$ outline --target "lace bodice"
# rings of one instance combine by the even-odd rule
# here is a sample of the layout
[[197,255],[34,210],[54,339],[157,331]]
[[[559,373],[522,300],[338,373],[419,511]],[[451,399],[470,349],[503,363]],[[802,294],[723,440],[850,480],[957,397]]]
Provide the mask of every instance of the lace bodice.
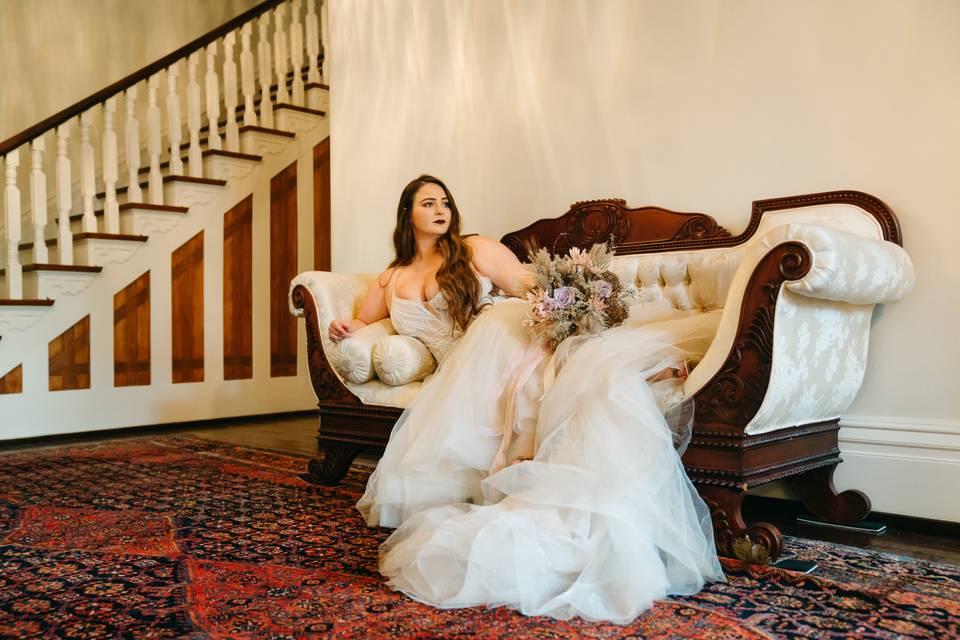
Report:
[[[449,312],[446,301],[440,290],[430,300],[424,301],[399,297],[395,292],[396,277],[399,270],[395,270],[388,286],[390,297],[389,313],[394,329],[398,334],[411,336],[421,341],[431,352],[438,364],[444,359],[463,332],[456,328]],[[492,281],[485,276],[478,276],[481,286],[481,305],[491,298]]]

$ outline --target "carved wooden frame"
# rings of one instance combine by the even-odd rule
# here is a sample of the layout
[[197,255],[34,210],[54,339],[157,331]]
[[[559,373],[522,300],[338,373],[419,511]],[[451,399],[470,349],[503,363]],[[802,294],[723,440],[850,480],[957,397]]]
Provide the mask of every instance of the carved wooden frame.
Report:
[[[821,518],[848,523],[862,519],[870,510],[870,500],[860,491],[836,492],[831,479],[840,460],[838,442],[838,420],[790,427],[769,433],[750,435],[743,431],[758,410],[768,387],[772,361],[774,311],[782,283],[805,276],[811,265],[811,254],[801,242],[785,242],[771,249],[757,265],[745,291],[736,334],[729,355],[712,379],[695,394],[694,436],[683,458],[686,471],[711,510],[718,552],[753,562],[765,562],[780,555],[783,537],[775,526],[763,522],[747,526],[740,509],[748,488],[785,478],[809,510]],[[543,246],[560,253],[574,247],[589,248],[594,242],[612,240],[618,255],[737,246],[753,236],[766,212],[827,204],[853,204],[875,218],[886,240],[902,245],[901,231],[895,215],[882,201],[866,193],[846,190],[754,201],[747,229],[733,237],[710,216],[702,213],[679,213],[656,207],[627,208],[624,199],[607,199],[578,202],[559,218],[543,219],[503,237],[502,242],[523,260],[530,249]],[[325,458],[312,462],[305,479],[324,484],[337,484],[355,456],[365,446],[384,447],[401,410],[363,404],[340,380],[323,354],[313,297],[300,285],[293,292],[293,306],[303,309],[307,324],[309,369],[320,407],[319,443]]]

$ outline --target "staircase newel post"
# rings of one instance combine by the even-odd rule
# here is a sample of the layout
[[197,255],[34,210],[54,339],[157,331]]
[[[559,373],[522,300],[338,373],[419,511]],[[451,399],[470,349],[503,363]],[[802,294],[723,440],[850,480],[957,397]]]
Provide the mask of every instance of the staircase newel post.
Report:
[[19,149],[8,152],[5,158],[5,189],[4,193],[6,241],[7,254],[6,263],[7,299],[21,299],[23,294],[22,289],[22,268],[19,257],[19,246],[21,239],[21,217],[20,196],[17,184],[17,169],[19,165]]
[[293,71],[292,100],[294,104],[302,106],[305,104],[305,92],[302,72],[303,60],[303,28],[300,19],[302,0],[292,0],[291,5],[290,46],[291,60]]
[[323,59],[321,73],[323,82],[329,85],[328,72],[328,62],[329,26],[329,10],[327,0],[319,0],[322,2],[321,9],[321,40],[323,55]]
[[104,218],[105,233],[119,234],[119,208],[117,197],[116,185],[118,178],[118,146],[116,133],[114,129],[114,116],[116,109],[116,95],[104,101],[103,110],[102,159],[102,175],[105,187]]
[[274,34],[274,59],[277,81],[277,92],[276,99],[277,103],[288,103],[290,99],[289,93],[287,87],[288,53],[286,37],[283,26],[286,9],[286,4],[280,4],[274,10],[274,25],[275,29]]
[[258,22],[258,28],[259,40],[258,45],[259,75],[261,88],[260,103],[260,125],[271,129],[274,125],[272,103],[270,92],[270,88],[273,69],[271,58],[271,47],[269,37],[269,30],[270,12],[268,11],[261,16]]
[[46,179],[42,165],[45,146],[42,135],[31,141],[31,174],[30,178],[31,196],[31,217],[33,225],[33,259],[36,264],[50,263],[46,244],[45,231],[48,216],[46,186]]
[[80,115],[81,161],[81,189],[83,213],[82,220],[83,233],[97,233],[97,224],[94,212],[95,182],[95,166],[94,151],[90,138],[90,131],[92,123],[92,110],[87,110]]
[[319,40],[320,36],[315,4],[316,0],[307,0],[306,31],[306,45],[308,60],[308,70],[307,83],[320,83],[320,75],[317,62],[319,54]]
[[243,126],[257,126],[257,119],[255,109],[254,95],[256,90],[255,77],[254,58],[251,49],[251,39],[253,26],[251,21],[244,24],[241,30],[241,40],[242,44],[240,58],[242,89],[244,100]]
[[139,123],[136,116],[136,108],[137,90],[136,86],[131,86],[126,92],[125,146],[126,161],[128,173],[127,202],[136,203],[143,203],[143,194],[139,182],[140,160],[140,132]]
[[197,71],[200,60],[200,52],[196,51],[188,56],[188,74],[187,97],[188,125],[190,140],[188,155],[188,169],[190,177],[202,177],[203,173],[202,162],[202,152],[200,144],[200,130],[202,126],[202,117],[201,94],[200,86],[197,80]]
[[58,256],[60,264],[67,265],[73,265],[73,236],[70,221],[72,206],[72,191],[71,164],[68,153],[69,123],[64,123],[57,128],[57,160],[56,165],[58,224]]
[[179,60],[170,65],[167,69],[168,90],[167,103],[169,147],[169,174],[174,175],[183,175],[183,164],[181,156],[182,125],[181,106],[180,98],[177,92],[177,80],[179,72]]
[[236,31],[227,34],[224,39],[224,60],[223,64],[224,86],[224,104],[226,109],[225,146],[228,151],[239,152],[239,132],[236,118],[238,85],[236,65],[234,61],[233,54],[236,38]]
[[150,202],[152,204],[162,205],[164,200],[162,182],[162,176],[160,170],[160,156],[162,152],[162,133],[161,114],[158,99],[160,84],[159,74],[155,74],[148,80],[148,95],[149,103],[147,116],[148,120],[148,149],[150,160],[150,168],[148,185]]
[[220,102],[219,89],[219,80],[216,70],[217,41],[208,45],[206,49],[206,67],[205,84],[206,106],[208,122],[208,149],[222,150],[222,142],[219,130]]

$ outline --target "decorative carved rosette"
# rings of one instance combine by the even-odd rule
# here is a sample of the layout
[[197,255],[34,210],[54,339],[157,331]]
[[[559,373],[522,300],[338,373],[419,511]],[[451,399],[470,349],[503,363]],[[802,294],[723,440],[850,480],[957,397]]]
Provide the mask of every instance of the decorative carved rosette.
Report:
[[630,221],[624,213],[625,202],[620,199],[610,201],[595,201],[575,204],[567,218],[564,231],[558,239],[556,251],[566,251],[573,247],[588,249],[597,243],[608,242],[613,246],[627,235],[630,227]]
[[698,240],[713,238],[726,238],[730,237],[730,233],[722,227],[712,218],[708,216],[700,214],[694,214],[692,218],[682,226],[678,232],[671,239],[671,241]]

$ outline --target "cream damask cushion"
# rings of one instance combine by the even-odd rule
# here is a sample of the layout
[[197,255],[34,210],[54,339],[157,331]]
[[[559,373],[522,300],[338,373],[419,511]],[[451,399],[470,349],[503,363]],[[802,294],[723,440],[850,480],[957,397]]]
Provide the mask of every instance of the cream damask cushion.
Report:
[[426,346],[419,340],[410,336],[402,335],[392,335],[379,340],[373,348],[373,366],[378,378],[383,382],[392,386],[399,386],[424,379],[436,369],[436,361]]
[[364,383],[370,381],[374,376],[373,353],[375,345],[384,338],[396,334],[388,318],[365,326],[353,332],[351,337],[343,340],[331,349],[331,362],[341,376],[346,380],[353,383]]

